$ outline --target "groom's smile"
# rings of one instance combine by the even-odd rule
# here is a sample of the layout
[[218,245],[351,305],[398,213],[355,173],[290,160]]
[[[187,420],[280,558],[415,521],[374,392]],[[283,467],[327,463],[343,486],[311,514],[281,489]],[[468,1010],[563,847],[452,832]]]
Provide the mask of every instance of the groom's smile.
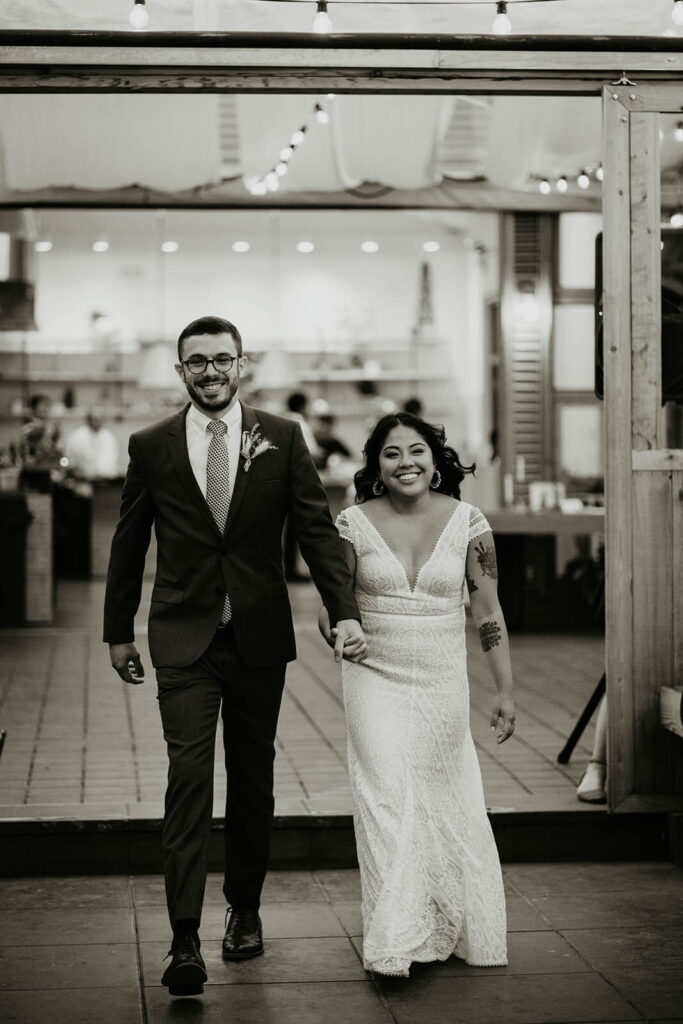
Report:
[[[176,369],[187,390],[193,405],[206,415],[220,417],[230,408],[236,399],[241,370],[245,361],[237,350],[234,339],[230,334],[225,333],[217,335],[203,335],[189,336],[183,341],[182,362],[176,365]],[[226,360],[233,360],[229,369],[224,369],[220,364]],[[193,372],[193,366],[199,359],[200,373]]]

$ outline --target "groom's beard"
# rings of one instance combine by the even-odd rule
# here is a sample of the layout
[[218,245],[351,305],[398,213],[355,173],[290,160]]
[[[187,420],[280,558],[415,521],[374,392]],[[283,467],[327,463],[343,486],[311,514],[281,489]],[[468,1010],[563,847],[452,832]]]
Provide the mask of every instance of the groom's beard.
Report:
[[[214,412],[226,409],[232,401],[238,390],[239,378],[238,374],[232,378],[226,375],[215,377],[202,377],[196,381],[189,379],[189,373],[185,374],[185,382],[188,393],[195,404],[207,412]],[[219,388],[213,392],[207,392],[204,387],[209,384],[221,384]]]

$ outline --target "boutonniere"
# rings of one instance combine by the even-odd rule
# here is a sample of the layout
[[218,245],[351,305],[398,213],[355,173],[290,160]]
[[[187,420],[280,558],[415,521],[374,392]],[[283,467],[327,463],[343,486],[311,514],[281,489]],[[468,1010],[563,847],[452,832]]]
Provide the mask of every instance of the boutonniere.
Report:
[[272,449],[277,451],[277,446],[271,443],[268,439],[261,436],[259,429],[260,424],[256,423],[251,431],[243,430],[242,439],[241,454],[245,460],[244,465],[244,471],[248,472],[252,462],[256,457],[265,452]]

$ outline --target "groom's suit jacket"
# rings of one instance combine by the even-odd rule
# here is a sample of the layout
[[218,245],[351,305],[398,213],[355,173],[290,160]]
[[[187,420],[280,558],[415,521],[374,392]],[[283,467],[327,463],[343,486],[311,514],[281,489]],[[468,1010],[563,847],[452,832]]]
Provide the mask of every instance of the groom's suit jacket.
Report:
[[167,419],[130,436],[130,460],[123,489],[120,518],[112,543],[105,598],[104,641],[123,644],[134,640],[134,619],[140,600],[145,558],[154,524],[157,541],[157,565],[149,618],[149,646],[154,667],[179,667],[191,664],[206,650],[216,631],[227,590],[230,597],[235,638],[240,655],[252,667],[274,666],[296,658],[291,610],[283,571],[281,541],[284,519],[289,513],[302,552],[333,623],[341,619],[360,618],[342,545],[330,515],[326,497],[298,423],[242,404],[243,432],[257,426],[261,436],[276,446],[254,458],[248,470],[241,454],[225,531],[221,536],[192,470],[187,449],[185,420],[188,407]]

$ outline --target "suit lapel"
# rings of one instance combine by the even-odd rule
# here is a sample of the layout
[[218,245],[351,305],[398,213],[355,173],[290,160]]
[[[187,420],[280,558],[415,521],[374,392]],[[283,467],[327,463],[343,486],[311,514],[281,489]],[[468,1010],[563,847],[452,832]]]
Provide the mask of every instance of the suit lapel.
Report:
[[186,417],[189,405],[171,420],[168,430],[169,438],[169,449],[172,461],[182,484],[188,494],[197,506],[211,530],[219,536],[219,532],[210,509],[194,475],[188,455],[186,431]]
[[[250,475],[244,468],[245,460],[240,452],[237,472],[229,509],[224,536],[228,534],[248,486]],[[241,402],[242,410],[242,433],[249,431],[257,424],[257,418],[255,410]]]

